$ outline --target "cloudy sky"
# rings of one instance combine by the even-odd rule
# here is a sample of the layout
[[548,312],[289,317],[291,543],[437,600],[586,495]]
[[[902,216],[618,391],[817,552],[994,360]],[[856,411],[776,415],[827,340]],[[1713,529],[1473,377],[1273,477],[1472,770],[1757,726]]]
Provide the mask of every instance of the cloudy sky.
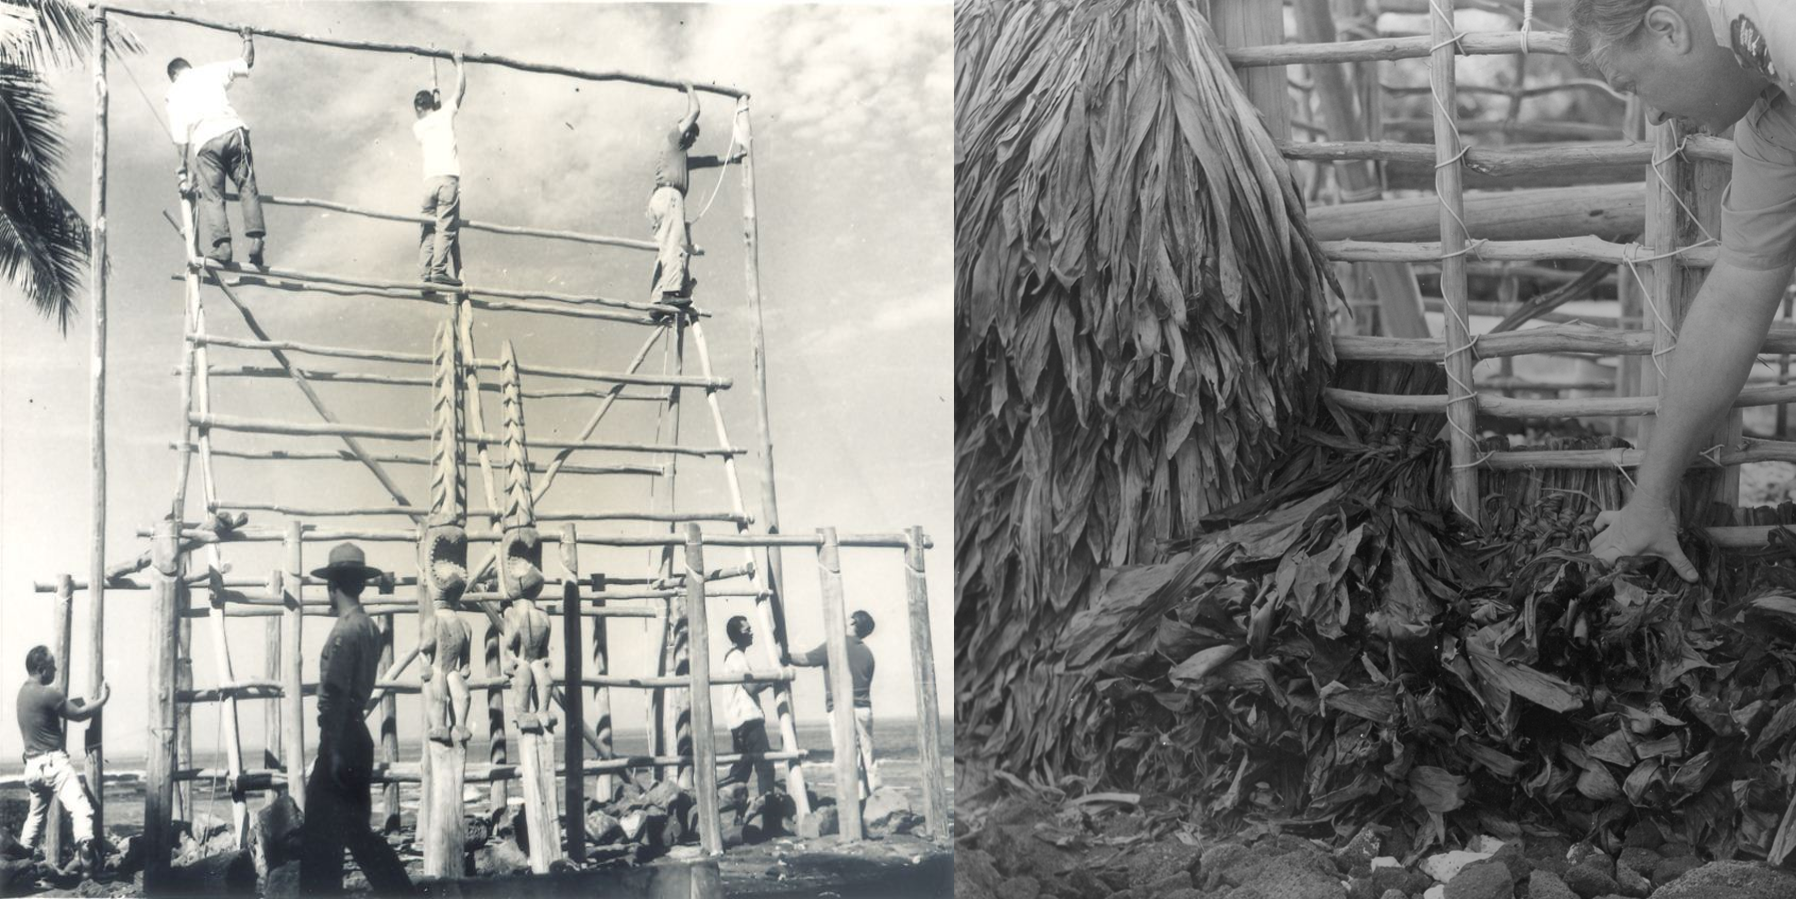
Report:
[[[781,520],[789,533],[831,524],[847,534],[923,525],[935,538],[929,581],[940,697],[951,696],[951,7],[630,4],[343,3],[183,3],[189,14],[322,35],[469,50],[598,70],[619,70],[730,86],[752,93],[762,289]],[[108,558],[133,557],[146,544],[134,534],[163,514],[174,487],[181,404],[173,370],[181,358],[180,243],[162,213],[175,211],[174,154],[159,120],[170,56],[210,62],[239,52],[234,35],[131,19],[147,52],[112,64],[109,214],[113,276],[110,289]],[[648,238],[643,208],[653,171],[653,139],[683,113],[684,99],[669,91],[473,66],[459,128],[465,215],[472,219]],[[20,678],[27,648],[50,639],[51,602],[31,582],[88,570],[87,319],[83,310],[65,337],[9,288],[0,288],[0,663]],[[250,125],[262,191],[410,212],[421,194],[409,98],[432,77],[427,59],[353,52],[261,39],[252,77],[232,88],[232,101]],[[737,385],[720,396],[732,444],[757,446],[738,175],[695,172],[688,213],[704,255],[693,263],[714,368]],[[628,250],[464,232],[465,277],[474,284],[646,299],[652,256]],[[424,353],[440,310],[424,303],[249,290],[245,300],[276,339]],[[415,271],[416,229],[403,224],[271,206],[268,259],[278,267],[409,280]],[[475,341],[485,358],[510,339],[526,364],[620,370],[648,333],[634,326],[480,312]],[[913,708],[901,561],[892,553],[844,551],[849,604],[878,616],[876,710],[903,717]],[[279,463],[219,458],[216,468],[220,498],[321,506],[380,504],[386,497],[360,466],[333,462]],[[107,671],[115,690],[107,731],[111,754],[142,751],[148,593],[111,591],[107,607]],[[323,385],[322,396],[350,422],[415,427],[427,424],[428,396],[421,388]],[[66,116],[70,158],[62,182],[79,208],[88,208],[92,102],[86,72],[53,76]],[[316,420],[291,384],[269,379],[215,379],[214,411],[250,417]],[[539,511],[640,509],[651,501],[651,478],[563,477]],[[788,551],[789,628],[798,647],[823,639],[813,554]],[[720,463],[682,461],[675,498],[681,511],[728,509]],[[531,434],[571,439],[592,410],[592,399],[539,399],[527,408]],[[648,441],[672,428],[648,403],[619,403],[596,438]],[[613,671],[643,672],[650,663],[641,622],[612,622]],[[722,154],[731,143],[731,101],[705,94],[698,153]],[[239,676],[261,673],[261,620],[233,620],[228,637]],[[232,575],[261,577],[278,562],[278,545],[228,547]],[[688,391],[681,440],[715,446],[714,427],[700,397]],[[585,552],[583,569],[642,575],[649,553]],[[72,691],[86,690],[87,600],[77,594]],[[243,321],[220,295],[207,292],[210,331],[248,337]],[[335,448],[329,440],[217,435],[219,446]],[[823,719],[820,677],[808,673],[796,687],[800,719]],[[195,681],[217,682],[209,630],[195,626]],[[412,573],[409,545],[370,546],[371,562]],[[306,678],[312,679],[327,620],[307,619]],[[414,502],[428,497],[422,467],[391,469]],[[249,351],[213,349],[214,365],[268,364]],[[400,372],[371,363],[310,357],[305,365]],[[196,750],[211,747],[217,719],[196,714]],[[246,747],[259,743],[258,703],[245,703]],[[618,699],[618,728],[638,727],[640,705]],[[751,509],[758,491],[756,458],[742,466]],[[0,755],[16,755],[18,733],[0,726]],[[644,367],[658,372],[675,364],[657,348]],[[727,600],[713,621],[748,609],[745,600]],[[282,516],[253,512],[252,525],[280,528]],[[373,444],[377,451],[422,452],[424,444]],[[411,619],[400,619],[400,651],[413,643]],[[496,396],[487,394],[488,428],[499,428]],[[12,689],[0,691],[1,716],[12,721]],[[201,512],[197,468],[188,515]],[[722,656],[722,626],[713,626],[714,660]]]

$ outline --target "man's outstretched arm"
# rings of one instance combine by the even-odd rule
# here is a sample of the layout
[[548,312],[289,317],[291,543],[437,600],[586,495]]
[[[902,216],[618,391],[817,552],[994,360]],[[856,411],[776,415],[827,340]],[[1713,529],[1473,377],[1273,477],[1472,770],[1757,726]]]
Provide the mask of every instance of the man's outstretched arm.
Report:
[[90,701],[85,701],[80,698],[65,699],[61,712],[64,718],[75,721],[82,721],[87,720],[99,713],[110,698],[110,691],[109,684],[102,682],[97,696]]
[[467,82],[464,58],[462,51],[456,51],[453,57],[456,73],[456,84],[453,104],[458,110],[462,105],[466,94]]
[[1676,494],[1688,462],[1726,415],[1746,381],[1791,276],[1791,265],[1771,270],[1746,269],[1718,261],[1686,316],[1662,392],[1649,450],[1636,475],[1638,485],[1630,501],[1617,513],[1604,513],[1598,523],[1608,525],[1592,542],[1592,554],[1608,564],[1623,556],[1651,555],[1669,561],[1684,580],[1694,582],[1698,573],[1677,545]]
[[255,52],[252,33],[250,29],[244,27],[240,32],[242,40],[242,58],[246,68],[253,68],[255,57]]
[[688,82],[685,86],[688,102],[688,111],[677,127],[680,134],[686,134],[699,119],[700,109],[697,90]]

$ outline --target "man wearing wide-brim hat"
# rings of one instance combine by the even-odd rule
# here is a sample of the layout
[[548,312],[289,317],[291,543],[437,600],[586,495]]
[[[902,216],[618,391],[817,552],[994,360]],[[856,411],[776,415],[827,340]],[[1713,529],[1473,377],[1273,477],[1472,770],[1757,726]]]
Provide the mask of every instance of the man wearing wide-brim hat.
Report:
[[336,621],[321,656],[319,666],[318,712],[320,729],[318,752],[306,786],[304,845],[300,873],[300,890],[305,896],[341,892],[343,849],[348,848],[376,895],[410,894],[413,885],[392,848],[370,829],[373,742],[363,717],[379,671],[381,634],[358,600],[367,583],[383,573],[367,564],[362,550],[350,542],[333,547],[326,565],[311,572],[326,584]]

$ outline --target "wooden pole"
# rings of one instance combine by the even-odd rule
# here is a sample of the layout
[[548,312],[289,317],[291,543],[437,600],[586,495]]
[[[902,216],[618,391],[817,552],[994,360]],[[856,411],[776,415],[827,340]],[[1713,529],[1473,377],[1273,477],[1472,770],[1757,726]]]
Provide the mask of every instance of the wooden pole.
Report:
[[[72,647],[72,625],[73,579],[69,574],[63,574],[58,578],[53,623],[52,645],[56,654],[56,671],[53,688],[61,695],[66,695],[69,681],[69,660]],[[44,852],[46,860],[55,865],[61,865],[65,848],[63,837],[66,815],[59,800],[52,797],[45,832]],[[93,788],[96,794],[102,789],[96,784]]]
[[856,842],[864,837],[861,816],[859,758],[853,706],[853,683],[847,655],[847,617],[837,534],[835,528],[820,528],[822,543],[818,550],[827,661],[826,684],[832,704],[834,771],[841,836],[845,842]]
[[924,816],[931,836],[939,842],[949,838],[949,810],[940,749],[939,712],[925,569],[924,535],[921,527],[912,527],[907,532],[913,540],[905,555],[905,574],[913,671],[916,683],[919,738],[919,758],[922,766]]
[[[783,623],[772,599],[764,557],[757,565],[756,552],[753,547],[743,547],[743,556],[751,569],[757,589],[755,605],[757,624],[763,634],[776,635],[783,633]],[[795,751],[798,747],[790,684],[777,684],[773,691],[782,751]],[[810,810],[802,763],[795,759],[784,763],[787,791],[795,803],[797,816],[802,819]],[[734,457],[725,456],[724,467],[733,511],[740,516],[746,516],[746,507]],[[706,395],[717,437],[722,446],[728,443],[727,430],[715,390],[708,390]],[[703,376],[709,378],[711,374],[711,362],[701,325],[694,323],[691,328]],[[771,638],[761,643],[769,667],[781,667],[786,661],[782,644]],[[746,520],[738,523],[738,532],[748,532]]]
[[[264,723],[264,768],[274,769],[282,767],[283,744],[282,712],[285,705],[284,699],[261,704]],[[264,641],[265,651],[264,678],[271,682],[280,684],[285,676],[282,661],[282,618],[272,617],[264,622]],[[279,568],[271,572],[267,587],[269,595],[279,597],[283,594],[282,577]],[[268,798],[271,803],[276,797],[271,793]]]
[[702,531],[697,524],[687,524],[685,553],[686,614],[691,642],[696,648],[690,655],[690,688],[693,732],[693,765],[701,846],[708,855],[722,854],[722,826],[718,799],[717,762],[711,692],[708,628],[705,587]]
[[[446,60],[453,58],[453,53],[442,48],[317,36],[277,29],[254,27],[171,12],[154,11],[112,6],[106,8],[110,12],[131,17],[179,22],[235,34],[247,28],[256,35],[283,40],[344,49],[403,54]],[[560,75],[588,81],[617,81],[683,91],[688,83],[672,78],[664,78],[612,71],[601,71],[530,62],[493,54],[465,54],[464,62],[493,65],[526,72]],[[712,84],[694,83],[696,89],[730,97],[746,96],[742,91]]]
[[[487,690],[488,712],[489,764],[493,766],[504,766],[508,762],[505,699],[509,694],[501,670],[501,641],[500,628],[495,624],[489,623],[484,640],[485,674],[492,686]],[[504,780],[494,780],[489,787],[489,817],[496,822],[506,813],[509,803],[509,783]]]
[[[595,749],[596,756],[602,760],[614,758],[610,687],[600,683],[592,688],[593,727],[600,743]],[[593,631],[592,674],[601,678],[608,674],[608,625],[605,617],[593,617],[592,624]],[[611,802],[616,790],[616,777],[608,772],[597,775],[593,793],[600,802]],[[593,579],[593,611],[605,612],[606,579],[603,574],[594,574]]]
[[283,541],[285,569],[281,581],[284,610],[282,622],[284,676],[281,723],[283,730],[284,759],[289,795],[303,812],[305,805],[305,773],[306,757],[304,745],[302,627],[301,604],[303,600],[303,548],[301,522],[288,520]]
[[[1251,0],[1210,0],[1210,22],[1221,43],[1228,48],[1275,46],[1285,42],[1283,5]],[[1245,68],[1236,63],[1235,74],[1250,100],[1261,113],[1267,130],[1275,140],[1284,140],[1290,133],[1290,119],[1286,70],[1282,65]]]
[[144,822],[145,855],[144,888],[147,894],[164,889],[175,841],[172,818],[175,783],[172,776],[176,766],[176,699],[175,672],[178,631],[176,583],[180,575],[180,558],[177,548],[178,522],[165,520],[156,525],[150,641],[150,657],[146,683],[151,699],[147,753]]
[[[185,614],[191,606],[191,591],[184,582],[175,585],[177,645],[174,672],[176,694],[193,689],[192,660],[192,619]],[[192,704],[176,701],[177,769],[192,767],[193,737],[191,719]],[[176,820],[192,822],[192,786],[190,782],[176,783],[171,811]]]
[[[758,240],[752,126],[748,98],[738,100],[736,111],[736,129],[744,157],[741,164],[745,275],[754,373],[752,386],[756,404],[761,453],[760,490],[761,510],[758,518],[763,534],[778,534],[780,529],[776,490],[774,441],[771,432],[767,379],[766,345],[758,262]],[[767,601],[774,627],[770,632],[782,660],[789,658],[790,653],[785,623],[782,556],[778,547],[763,550],[769,595]],[[804,803],[801,791],[794,796]]]
[[[397,733],[397,709],[396,696],[390,691],[379,700],[378,730],[382,760],[390,766],[399,761],[399,747]],[[394,833],[400,829],[402,821],[399,788],[398,784],[388,784],[383,789],[381,829],[383,833]],[[394,661],[395,616],[390,613],[380,616],[381,640],[380,669],[384,671],[391,667]]]
[[1480,520],[1480,501],[1475,463],[1478,452],[1476,437],[1478,399],[1473,387],[1475,361],[1469,329],[1466,259],[1467,234],[1464,230],[1459,136],[1455,126],[1456,47],[1452,0],[1431,0],[1431,31],[1436,47],[1430,62],[1431,87],[1436,101],[1433,109],[1436,152],[1436,191],[1440,199],[1441,267],[1440,285],[1447,310],[1443,323],[1447,349],[1445,363],[1449,380],[1449,442],[1453,467],[1451,497],[1456,510],[1476,526]]
[[[91,542],[89,562],[90,634],[88,649],[88,683],[90,696],[104,680],[106,503],[107,499],[105,423],[107,328],[107,211],[106,196],[108,140],[107,17],[104,11],[95,11],[91,49],[94,101],[94,122],[90,254],[90,482]],[[95,793],[94,825],[96,834],[105,834],[104,795],[103,712],[90,718],[86,730],[86,776]],[[172,680],[160,689],[172,688]]]
[[563,585],[563,607],[562,611],[564,675],[569,686],[564,695],[564,763],[570,775],[564,779],[565,795],[565,840],[567,857],[576,865],[585,863],[585,780],[577,772],[581,771],[583,749],[582,730],[585,722],[581,684],[584,656],[581,631],[578,549],[575,524],[564,524],[560,533],[560,558],[567,575]]
[[[655,746],[656,754],[687,758],[691,756],[690,697],[684,689],[655,691],[652,709],[659,714],[660,736]],[[661,638],[661,657],[656,674],[683,677],[689,673],[690,637],[683,606],[677,599],[668,598]],[[675,446],[680,444],[681,421],[681,392],[677,388],[669,391],[666,413],[669,422],[667,444]],[[677,510],[677,457],[670,454],[665,460],[665,508],[669,514]],[[684,373],[685,320],[682,316],[675,319],[675,339],[671,345],[674,371]],[[660,575],[663,580],[672,579],[675,569],[676,545],[670,542],[660,550]],[[692,788],[691,767],[682,763],[675,767],[671,774],[683,787]],[[677,536],[678,530],[670,524],[668,534]],[[665,779],[671,772],[661,771],[659,775]]]

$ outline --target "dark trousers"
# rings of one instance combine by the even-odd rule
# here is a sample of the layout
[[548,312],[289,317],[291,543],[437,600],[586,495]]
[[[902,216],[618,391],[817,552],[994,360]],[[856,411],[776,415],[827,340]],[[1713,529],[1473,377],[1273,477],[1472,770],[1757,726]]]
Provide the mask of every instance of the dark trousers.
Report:
[[460,272],[459,233],[461,225],[459,187],[459,178],[454,176],[436,176],[425,182],[425,192],[421,208],[422,214],[433,220],[421,226],[419,256],[421,281],[429,281],[435,276],[450,276]]
[[[370,793],[373,745],[365,725],[358,718],[340,734],[326,734],[307,783],[300,874],[300,895],[335,895],[343,889],[343,853],[347,847],[376,896],[410,895],[412,883],[391,845],[370,829],[371,803]],[[325,760],[332,743],[344,757],[347,767],[342,781],[333,781]]]
[[[742,758],[733,763],[726,775],[720,782],[720,786],[737,783],[750,784],[750,774],[754,775],[754,796],[772,792],[775,781],[774,763],[763,758]],[[763,719],[753,719],[731,730],[732,752],[739,754],[756,753],[763,754],[771,751]]]
[[227,173],[238,190],[245,237],[262,237],[266,232],[259,192],[257,187],[248,129],[237,129],[214,138],[198,149],[195,155],[196,180],[199,193],[198,217],[201,253],[231,242],[232,237],[225,209],[225,180]]

